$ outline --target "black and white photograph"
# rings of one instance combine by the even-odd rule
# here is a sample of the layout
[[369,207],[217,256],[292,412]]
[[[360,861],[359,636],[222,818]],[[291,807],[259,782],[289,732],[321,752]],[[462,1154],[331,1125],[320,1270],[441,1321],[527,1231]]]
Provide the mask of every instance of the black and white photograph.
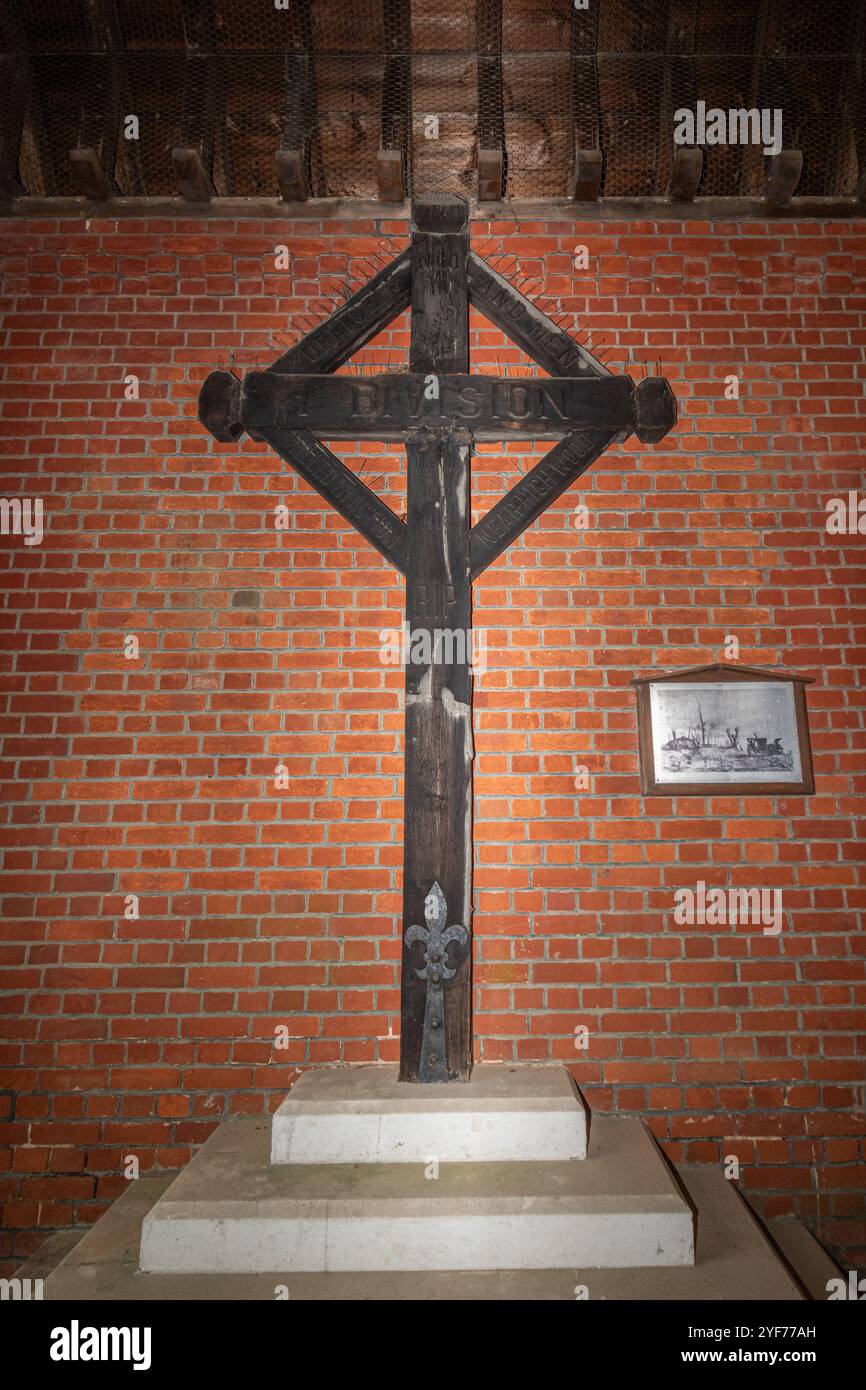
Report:
[[674,789],[679,794],[717,789],[757,793],[772,788],[809,791],[813,783],[803,687],[808,681],[779,672],[760,672],[743,666],[718,666],[634,681],[638,692],[640,752],[644,792]]

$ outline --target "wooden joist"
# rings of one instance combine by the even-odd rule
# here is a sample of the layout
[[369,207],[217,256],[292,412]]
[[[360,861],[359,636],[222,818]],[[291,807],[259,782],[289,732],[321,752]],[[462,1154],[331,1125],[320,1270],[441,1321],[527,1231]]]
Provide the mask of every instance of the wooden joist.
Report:
[[171,156],[179,195],[184,199],[191,202],[208,202],[215,194],[215,190],[204,164],[200,151],[192,146],[172,149]]
[[406,195],[404,159],[402,149],[380,149],[377,153],[377,182],[379,199],[383,202],[392,203],[401,203]]
[[[318,124],[318,96],[313,48],[312,0],[294,0],[295,20],[299,30],[302,51],[287,53],[285,63],[285,109],[283,139],[283,149],[299,155],[303,186],[311,196],[322,196],[326,191],[323,162]],[[291,188],[300,188],[301,177],[293,177]],[[282,185],[280,181],[281,197],[287,198]],[[303,201],[299,196],[289,201]]]
[[303,151],[299,149],[281,149],[276,152],[275,158],[277,182],[282,200],[293,202],[302,202],[307,200],[309,192],[307,176]]
[[570,195],[574,201],[595,202],[599,197],[603,167],[603,159],[601,149],[575,149]]
[[412,149],[411,51],[412,47],[411,18],[411,0],[382,0],[382,21],[385,52],[380,111],[380,145],[377,155],[377,186],[380,202],[401,203],[406,196],[408,172]]
[[25,113],[27,106],[27,69],[14,54],[0,56],[0,82],[3,86],[4,99],[2,103],[3,119],[0,123],[0,201],[11,201],[26,193],[18,173]]
[[668,194],[672,202],[689,202],[693,200],[697,192],[703,169],[703,149],[696,147],[686,147],[680,146],[674,150]]
[[505,193],[506,154],[502,62],[502,0],[476,0],[478,122],[477,177],[477,197],[480,202],[499,201]]
[[479,202],[490,202],[502,200],[503,192],[504,160],[502,148],[479,148],[477,155],[477,196]]
[[778,206],[790,202],[801,177],[803,164],[803,152],[797,149],[786,149],[772,158],[767,172],[766,195],[768,203]]
[[118,195],[119,189],[104,167],[96,150],[92,148],[76,148],[69,152],[70,168],[77,186],[82,195],[93,200],[106,200]]

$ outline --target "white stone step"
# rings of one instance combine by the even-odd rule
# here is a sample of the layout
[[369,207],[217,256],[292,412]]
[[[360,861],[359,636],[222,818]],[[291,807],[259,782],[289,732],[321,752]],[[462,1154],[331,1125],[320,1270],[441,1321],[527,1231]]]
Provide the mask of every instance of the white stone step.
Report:
[[267,1126],[238,1120],[223,1125],[158,1200],[142,1224],[140,1269],[154,1273],[365,1272],[622,1268],[690,1265],[694,1257],[693,1212],[655,1145],[638,1120],[594,1119],[588,1161],[439,1164],[438,1178],[426,1178],[423,1164],[319,1165],[269,1164]]
[[273,1164],[320,1164],[429,1163],[434,1157],[441,1163],[539,1161],[584,1159],[587,1151],[586,1110],[576,1086],[564,1067],[515,1067],[483,1064],[476,1066],[468,1083],[425,1085],[398,1083],[396,1066],[369,1066],[311,1070],[302,1076],[273,1116],[271,1158]]

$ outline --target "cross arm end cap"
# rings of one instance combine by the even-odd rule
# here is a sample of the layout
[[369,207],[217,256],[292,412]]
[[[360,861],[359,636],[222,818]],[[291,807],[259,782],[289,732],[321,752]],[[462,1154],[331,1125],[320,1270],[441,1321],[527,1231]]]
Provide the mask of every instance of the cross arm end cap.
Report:
[[231,373],[223,370],[216,370],[209,374],[200,388],[198,403],[198,419],[219,442],[235,442],[245,432],[241,419],[241,381]]
[[656,443],[665,437],[677,422],[677,401],[669,384],[664,377],[650,376],[638,383],[635,392],[636,423],[634,432],[641,441],[647,443]]

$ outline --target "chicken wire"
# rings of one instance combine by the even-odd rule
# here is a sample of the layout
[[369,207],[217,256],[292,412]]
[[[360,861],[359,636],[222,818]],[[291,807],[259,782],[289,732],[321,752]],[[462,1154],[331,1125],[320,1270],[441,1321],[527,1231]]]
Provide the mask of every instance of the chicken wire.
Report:
[[[5,0],[0,15],[0,49],[23,75],[0,90],[0,151],[8,172],[15,160],[26,192],[45,195],[75,194],[68,155],[74,147],[94,147],[123,194],[171,197],[177,192],[170,151],[179,145],[199,148],[218,195],[273,197],[277,192],[274,155],[281,147],[301,150],[312,196],[372,198],[378,195],[377,154],[381,147],[402,149],[409,195],[440,189],[475,194],[478,147],[501,149],[506,197],[567,197],[575,148],[603,150],[603,196],[663,196],[672,171],[674,111],[702,100],[709,106],[782,109],[785,147],[802,149],[805,164],[797,193],[838,197],[856,192],[866,171],[866,84],[863,79],[864,8],[861,0],[655,0],[590,0],[582,10],[571,0],[477,0],[460,9],[447,0],[285,0],[285,9],[267,0]],[[701,195],[761,195],[767,164],[759,146],[705,147]],[[137,138],[127,138],[125,119],[138,117]]]

